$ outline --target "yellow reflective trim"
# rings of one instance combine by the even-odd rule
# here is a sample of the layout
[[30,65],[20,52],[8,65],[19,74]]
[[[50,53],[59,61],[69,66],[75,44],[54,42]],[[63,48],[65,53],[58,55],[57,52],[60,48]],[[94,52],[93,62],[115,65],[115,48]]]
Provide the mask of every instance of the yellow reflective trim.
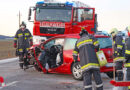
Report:
[[118,61],[116,60],[122,59],[122,60],[126,58],[124,57],[117,57],[113,59],[115,60],[113,61]]
[[25,41],[27,38],[28,37],[25,37]]
[[17,40],[19,38],[14,38],[14,40]]
[[122,40],[122,43],[125,43],[125,40]]
[[130,63],[127,63],[123,65],[126,67],[130,67]]
[[114,43],[115,45],[115,40]]
[[30,48],[26,48],[27,52],[29,49]]
[[19,36],[18,37],[22,36],[24,34],[21,33],[17,35]]
[[117,51],[114,52],[117,53]]
[[92,42],[92,39],[90,39],[82,41],[77,44],[77,47],[84,43],[88,42]]
[[73,51],[73,53],[78,54],[78,52],[77,51]]
[[23,49],[19,49],[20,52],[23,52]]
[[130,89],[130,86],[128,86],[128,89]]
[[130,51],[129,50],[125,50],[125,54],[130,54]]
[[25,35],[29,35],[29,33],[25,33]]
[[32,37],[29,38],[32,39]]
[[99,64],[93,63],[88,63],[88,64],[81,67],[81,69],[83,69],[90,66],[94,66],[99,67]]
[[93,43],[95,44],[94,45],[98,44],[100,42],[97,41]]
[[120,45],[117,45],[117,48],[122,48],[124,46]]

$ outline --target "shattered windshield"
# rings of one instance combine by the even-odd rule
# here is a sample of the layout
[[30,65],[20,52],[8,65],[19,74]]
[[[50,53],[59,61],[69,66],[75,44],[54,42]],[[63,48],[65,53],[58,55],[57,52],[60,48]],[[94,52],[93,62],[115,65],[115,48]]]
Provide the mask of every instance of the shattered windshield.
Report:
[[70,22],[71,18],[71,10],[69,9],[41,9],[37,8],[36,11],[36,20],[39,21],[50,21],[63,22]]

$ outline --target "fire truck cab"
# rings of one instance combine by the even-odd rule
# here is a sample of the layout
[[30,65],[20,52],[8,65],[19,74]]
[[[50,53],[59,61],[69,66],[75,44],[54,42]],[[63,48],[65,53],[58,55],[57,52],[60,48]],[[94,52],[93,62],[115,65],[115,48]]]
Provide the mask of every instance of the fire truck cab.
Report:
[[37,2],[35,7],[30,7],[29,12],[29,16],[28,20],[30,21],[32,16],[31,14],[33,10],[34,12],[34,21],[33,19],[34,24],[33,28],[33,32],[34,38],[33,36],[34,42],[34,44],[36,44],[40,43],[41,39],[45,39],[45,40],[51,37],[64,34],[70,34],[79,33],[81,31],[81,27],[85,27],[85,28],[90,34],[94,34],[97,30],[97,15],[95,13],[95,8],[91,8],[91,7],[85,4],[78,1],[72,2],[59,3],[57,2],[49,2],[39,1],[41,2]]

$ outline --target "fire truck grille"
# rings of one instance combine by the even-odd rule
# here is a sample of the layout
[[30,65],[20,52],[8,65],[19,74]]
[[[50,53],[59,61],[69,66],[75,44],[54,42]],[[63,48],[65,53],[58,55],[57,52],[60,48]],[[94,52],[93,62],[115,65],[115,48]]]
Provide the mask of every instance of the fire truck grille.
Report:
[[64,34],[65,28],[54,28],[44,27],[40,27],[40,33],[49,34]]

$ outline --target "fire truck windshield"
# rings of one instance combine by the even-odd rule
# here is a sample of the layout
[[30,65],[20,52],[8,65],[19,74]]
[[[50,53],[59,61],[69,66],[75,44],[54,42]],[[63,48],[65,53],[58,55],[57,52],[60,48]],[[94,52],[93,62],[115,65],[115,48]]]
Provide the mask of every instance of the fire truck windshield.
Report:
[[57,22],[70,22],[71,18],[71,9],[63,9],[57,8],[59,9],[49,9],[51,8],[47,9],[41,8],[43,9],[37,8],[36,11],[36,20],[39,21],[50,21],[54,22],[52,21]]

